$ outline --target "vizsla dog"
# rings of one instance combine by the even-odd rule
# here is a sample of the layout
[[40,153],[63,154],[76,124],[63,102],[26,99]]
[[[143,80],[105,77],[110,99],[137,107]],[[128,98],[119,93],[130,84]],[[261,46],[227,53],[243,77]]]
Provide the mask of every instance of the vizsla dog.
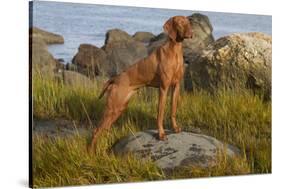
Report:
[[147,57],[137,62],[121,73],[107,81],[100,96],[100,98],[107,92],[108,92],[106,106],[103,115],[97,129],[94,129],[92,136],[92,141],[89,149],[94,149],[98,138],[102,132],[102,131],[110,129],[112,125],[118,118],[127,106],[130,98],[139,88],[147,86],[159,88],[159,98],[157,122],[160,140],[165,140],[166,136],[163,127],[163,120],[165,104],[169,88],[172,87],[172,104],[171,113],[172,127],[177,134],[181,129],[176,122],[176,111],[180,88],[180,82],[183,77],[184,69],[182,45],[182,41],[186,38],[192,38],[192,32],[191,25],[188,18],[184,16],[176,16],[169,19],[163,26],[164,30],[168,35],[168,40],[160,47],[155,50]]

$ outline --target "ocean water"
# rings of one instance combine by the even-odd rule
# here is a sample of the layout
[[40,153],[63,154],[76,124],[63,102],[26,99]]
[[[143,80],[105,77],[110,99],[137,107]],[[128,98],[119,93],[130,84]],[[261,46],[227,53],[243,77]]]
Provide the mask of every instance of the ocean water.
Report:
[[70,62],[75,54],[77,53],[79,45],[83,43],[88,43],[99,47],[103,46],[105,38],[106,31],[110,29],[117,28],[121,29],[132,35],[138,31],[146,31],[151,32],[156,35],[162,32],[163,23],[169,18],[176,15],[185,15],[187,16],[197,12],[207,15],[209,18],[213,27],[213,34],[216,39],[231,33],[240,32],[250,32],[255,31],[262,32],[272,35],[272,16],[229,13],[182,10],[161,9],[118,6],[99,5],[55,2],[39,1],[33,1],[33,18],[32,25],[41,28],[45,30],[59,34],[63,36],[65,40],[65,44],[53,45],[48,46],[49,50],[56,58],[64,59],[65,63]]

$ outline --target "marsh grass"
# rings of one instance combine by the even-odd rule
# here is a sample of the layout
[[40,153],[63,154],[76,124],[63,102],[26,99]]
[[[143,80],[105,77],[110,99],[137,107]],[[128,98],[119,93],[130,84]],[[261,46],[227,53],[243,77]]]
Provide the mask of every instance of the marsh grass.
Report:
[[[44,187],[57,186],[74,185],[97,184],[123,182],[133,182],[137,181],[163,179],[165,177],[161,170],[156,167],[151,161],[147,161],[144,163],[136,159],[131,155],[124,157],[120,157],[114,156],[112,152],[108,151],[102,151],[102,147],[98,149],[97,153],[93,155],[88,154],[85,147],[86,143],[85,137],[77,135],[69,139],[56,138],[52,140],[46,139],[40,135],[33,138],[34,145],[33,158],[34,187]],[[111,143],[102,138],[101,146],[105,147]]]
[[[120,138],[144,129],[156,129],[155,120],[157,113],[158,94],[156,89],[142,89],[133,96],[127,109],[108,133],[104,133],[98,144],[96,154],[91,155],[86,152],[86,145],[90,136],[90,129],[88,136],[80,136],[79,133],[70,138],[58,138],[52,139],[37,135],[33,135],[33,166],[34,186],[38,187],[88,184],[143,181],[169,179],[187,178],[244,174],[271,173],[271,101],[264,101],[262,97],[253,94],[246,90],[220,90],[215,94],[211,94],[201,91],[190,93],[181,92],[177,115],[178,124],[185,130],[192,128],[200,128],[202,133],[215,137],[224,142],[237,146],[241,151],[241,157],[229,158],[223,153],[217,155],[219,163],[215,166],[206,168],[188,167],[166,173],[155,166],[152,161],[148,160],[144,162],[138,160],[132,155],[117,157],[111,151],[111,146]],[[51,78],[37,74],[33,74],[33,113],[34,119],[66,119],[87,123],[91,128],[96,126],[101,116],[105,101],[97,99],[103,83],[99,81],[93,82],[91,86],[68,86]],[[165,117],[165,128],[171,128],[169,116],[171,106],[167,102]]]

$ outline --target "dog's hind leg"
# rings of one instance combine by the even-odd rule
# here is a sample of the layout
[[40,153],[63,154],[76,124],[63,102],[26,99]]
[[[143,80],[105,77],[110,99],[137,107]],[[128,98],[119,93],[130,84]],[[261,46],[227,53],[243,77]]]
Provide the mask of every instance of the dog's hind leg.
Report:
[[123,86],[116,84],[112,84],[108,92],[107,100],[105,109],[101,120],[96,129],[94,129],[92,136],[91,146],[90,146],[92,150],[94,150],[99,136],[106,130],[109,130],[114,122],[118,119],[121,114],[126,108],[128,104],[130,97],[134,94],[134,90],[127,86]]

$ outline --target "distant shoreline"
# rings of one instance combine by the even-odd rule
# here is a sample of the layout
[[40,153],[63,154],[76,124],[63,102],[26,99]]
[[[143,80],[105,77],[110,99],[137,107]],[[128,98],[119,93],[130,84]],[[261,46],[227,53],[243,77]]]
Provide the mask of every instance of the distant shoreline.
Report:
[[145,31],[153,33],[155,35],[161,34],[163,22],[169,17],[175,15],[190,15],[195,12],[203,13],[209,17],[213,27],[214,38],[217,39],[223,36],[238,32],[262,32],[271,35],[272,33],[272,16],[226,13],[213,12],[182,10],[158,9],[132,7],[112,6],[105,5],[83,4],[69,3],[47,2],[39,1],[33,3],[34,16],[33,25],[48,31],[62,35],[65,39],[65,43],[62,45],[50,45],[48,48],[51,53],[58,59],[63,59],[68,63],[71,59],[71,58],[78,50],[79,45],[83,43],[88,43],[100,47],[104,44],[106,30],[107,31],[114,28],[118,28],[125,31],[131,35],[138,31]]

